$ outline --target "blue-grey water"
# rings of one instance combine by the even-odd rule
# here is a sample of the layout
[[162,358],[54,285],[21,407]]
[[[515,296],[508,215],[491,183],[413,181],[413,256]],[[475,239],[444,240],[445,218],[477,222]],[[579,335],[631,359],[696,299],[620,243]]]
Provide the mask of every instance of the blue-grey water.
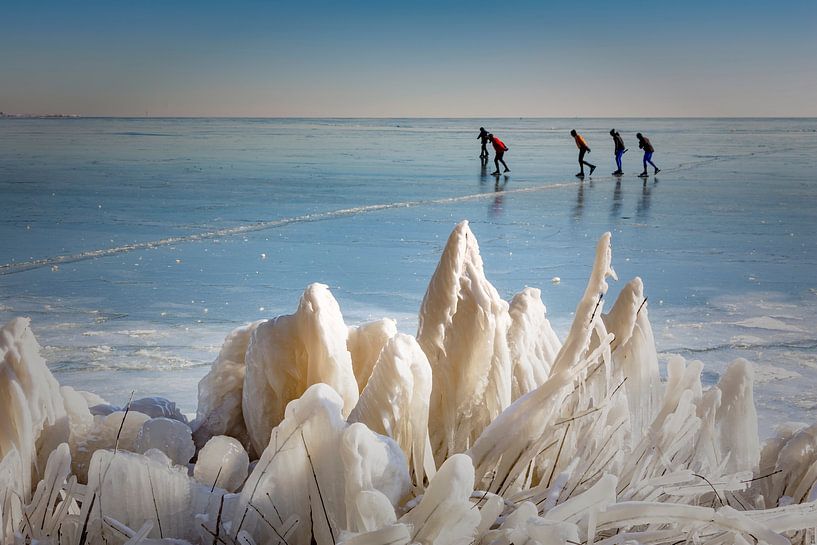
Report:
[[[756,364],[756,394],[764,430],[785,419],[812,421],[817,414],[817,179],[817,119],[492,119],[488,120],[364,119],[0,119],[0,321],[29,315],[48,362],[60,382],[99,393],[115,404],[131,395],[166,395],[194,412],[196,385],[229,330],[246,322],[294,311],[302,288],[314,280],[330,285],[349,324],[387,316],[397,319],[400,330],[414,332],[418,307],[445,241],[456,222],[468,218],[479,241],[488,277],[506,299],[525,286],[540,287],[553,324],[564,335],[591,268],[596,239],[605,231],[613,232],[614,266],[621,280],[611,286],[610,302],[630,277],[643,278],[659,351],[703,360],[710,384],[734,357],[746,357]],[[483,124],[511,147],[505,158],[513,172],[497,179],[478,161],[477,131]],[[600,165],[592,177],[579,182],[571,127],[583,134],[593,150],[587,159]],[[642,181],[636,130],[651,138],[662,173]],[[619,129],[629,147],[620,184],[613,176],[611,127]]]

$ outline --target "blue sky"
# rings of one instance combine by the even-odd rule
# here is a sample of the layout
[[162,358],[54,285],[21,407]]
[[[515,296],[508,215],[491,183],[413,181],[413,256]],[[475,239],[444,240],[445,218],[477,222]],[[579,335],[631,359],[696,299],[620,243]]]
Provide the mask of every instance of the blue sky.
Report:
[[486,2],[367,1],[355,2],[161,2],[157,1],[59,2],[1,2],[0,7],[0,111],[94,115],[271,116],[478,117],[499,116],[817,116],[817,0],[765,2],[686,1]]

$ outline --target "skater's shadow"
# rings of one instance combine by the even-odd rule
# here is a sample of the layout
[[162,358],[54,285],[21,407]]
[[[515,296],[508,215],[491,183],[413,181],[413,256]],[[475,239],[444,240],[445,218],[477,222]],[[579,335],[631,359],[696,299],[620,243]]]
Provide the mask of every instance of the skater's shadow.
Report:
[[636,207],[636,216],[640,222],[645,223],[649,218],[649,208],[650,210],[652,192],[656,187],[659,181],[657,178],[653,178],[652,184],[645,179],[643,183],[641,192]]
[[577,193],[576,203],[573,210],[573,220],[580,220],[583,214],[585,203],[585,191],[591,189],[593,186],[593,180],[588,178],[586,184],[584,179],[580,177],[579,181]]
[[488,157],[482,157],[480,163],[481,163],[480,168],[480,185],[484,185],[487,183],[488,171],[487,173],[488,163]]
[[610,213],[610,219],[618,218],[620,215],[623,200],[622,197],[622,188],[620,180],[616,180],[613,195]]
[[495,196],[493,201],[490,206],[489,212],[489,216],[493,218],[499,217],[502,213],[504,209],[504,190],[508,182],[508,176],[506,175],[502,181],[497,177],[494,188]]

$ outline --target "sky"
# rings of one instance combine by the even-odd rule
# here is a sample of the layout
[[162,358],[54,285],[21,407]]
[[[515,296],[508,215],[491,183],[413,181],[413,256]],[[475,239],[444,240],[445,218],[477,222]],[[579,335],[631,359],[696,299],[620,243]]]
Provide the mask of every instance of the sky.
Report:
[[817,0],[742,1],[702,0],[672,1],[462,1],[218,1],[177,2],[144,0],[92,2],[0,0],[0,111],[11,113],[58,113],[97,116],[374,117],[556,117],[817,116]]

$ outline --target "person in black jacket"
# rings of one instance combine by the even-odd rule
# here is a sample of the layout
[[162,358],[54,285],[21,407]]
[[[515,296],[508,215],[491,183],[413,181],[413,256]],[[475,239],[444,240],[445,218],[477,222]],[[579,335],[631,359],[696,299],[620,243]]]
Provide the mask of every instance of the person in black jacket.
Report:
[[487,148],[487,144],[489,140],[489,134],[484,127],[480,127],[480,131],[477,139],[481,141],[481,151],[479,157],[482,159],[487,159],[489,156]]
[[654,167],[654,173],[657,174],[660,170],[652,161],[652,156],[655,150],[649,140],[640,133],[638,132],[636,136],[639,142],[639,148],[644,150],[643,163],[643,172],[638,177],[648,177],[647,168],[648,163]]
[[622,158],[623,154],[627,151],[624,145],[623,140],[618,131],[611,129],[610,134],[612,136],[614,143],[614,151],[617,170],[611,174],[615,176],[620,176],[623,174],[622,167]]

